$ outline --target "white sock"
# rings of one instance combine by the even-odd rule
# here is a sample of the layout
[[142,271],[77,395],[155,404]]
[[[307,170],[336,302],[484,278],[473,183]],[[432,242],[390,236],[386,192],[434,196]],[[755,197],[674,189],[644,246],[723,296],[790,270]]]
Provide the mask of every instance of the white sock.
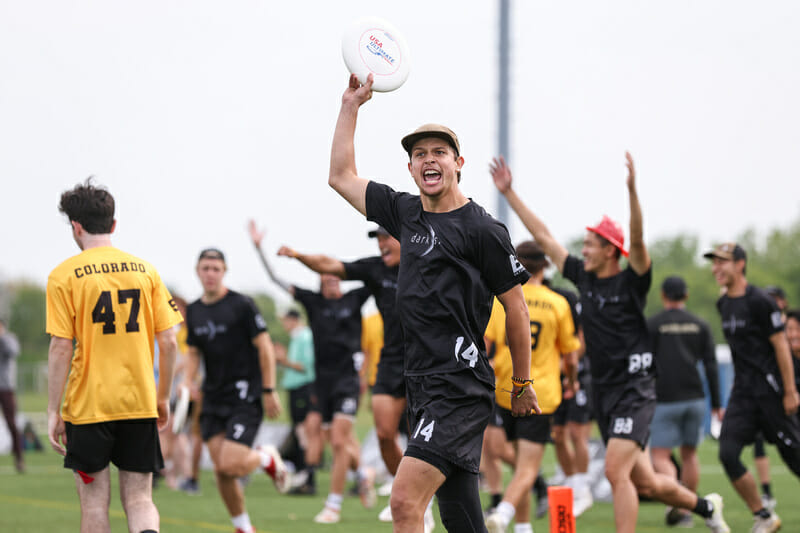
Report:
[[515,507],[510,503],[504,500],[497,506],[496,511],[502,518],[505,524],[509,524],[515,515]]
[[266,469],[272,466],[273,460],[272,455],[259,450],[260,462],[262,468]]
[[252,531],[252,525],[249,516],[247,512],[231,518],[234,527],[248,533]]
[[574,488],[577,481],[577,474],[572,474],[574,475],[566,476],[562,484],[563,486],[572,487]]
[[327,497],[325,506],[340,512],[343,499],[343,494],[338,494],[330,493]]
[[528,521],[528,523],[519,523],[515,524],[514,529],[514,533],[533,533],[533,530],[531,525]]

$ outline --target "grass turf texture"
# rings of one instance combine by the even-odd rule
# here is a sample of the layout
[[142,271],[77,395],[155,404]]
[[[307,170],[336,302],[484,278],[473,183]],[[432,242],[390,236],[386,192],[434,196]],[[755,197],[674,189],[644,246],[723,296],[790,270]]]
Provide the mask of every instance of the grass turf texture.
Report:
[[[29,452],[26,457],[28,472],[22,476],[14,473],[12,456],[0,456],[0,531],[5,533],[34,531],[73,532],[79,530],[80,512],[72,474],[61,466],[63,460],[48,447],[44,452]],[[313,516],[322,509],[327,492],[328,472],[323,471],[318,475],[318,496],[283,496],[277,493],[268,477],[256,471],[251,477],[251,484],[246,488],[247,508],[258,533],[349,532],[391,532],[391,525],[378,522],[377,515],[389,498],[379,498],[377,506],[371,510],[363,509],[357,497],[346,496],[343,505],[342,520],[339,524],[325,525],[313,524]],[[201,496],[189,496],[162,486],[153,493],[161,515],[161,531],[168,532],[234,531],[215,487],[212,473],[203,471],[201,481]],[[734,532],[749,531],[752,521],[749,511],[734,492],[716,458],[717,444],[707,439],[699,448],[702,467],[700,493],[719,492],[725,499],[725,517]],[[800,506],[796,505],[799,483],[783,464],[773,447],[768,447],[772,468],[773,493],[778,501],[777,512],[782,518],[785,531],[800,531]],[[614,531],[612,504],[597,503],[577,521],[577,531],[584,533],[604,533]],[[643,503],[640,507],[637,532],[675,531],[664,524],[664,506],[657,503]],[[112,470],[111,521],[112,531],[126,531],[127,527],[119,500],[116,470]],[[40,411],[46,405],[39,396],[22,395],[20,404],[24,412]],[[365,408],[361,408],[357,423],[358,434],[363,435],[369,429],[371,413]],[[543,468],[547,475],[553,474],[555,461],[552,447],[548,447]],[[549,531],[549,523],[546,517],[533,522],[534,531]],[[752,472],[752,452],[749,447],[744,453],[745,462]],[[706,530],[700,518],[695,517],[695,529]],[[438,531],[444,532],[438,517],[438,509],[434,508]],[[485,506],[489,496],[482,494]]]

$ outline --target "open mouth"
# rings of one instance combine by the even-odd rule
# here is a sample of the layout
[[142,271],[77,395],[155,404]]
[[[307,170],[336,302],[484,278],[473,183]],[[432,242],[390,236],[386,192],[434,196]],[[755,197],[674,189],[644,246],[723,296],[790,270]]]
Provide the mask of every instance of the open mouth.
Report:
[[423,174],[423,182],[426,184],[438,183],[441,179],[441,172],[434,170],[426,170]]

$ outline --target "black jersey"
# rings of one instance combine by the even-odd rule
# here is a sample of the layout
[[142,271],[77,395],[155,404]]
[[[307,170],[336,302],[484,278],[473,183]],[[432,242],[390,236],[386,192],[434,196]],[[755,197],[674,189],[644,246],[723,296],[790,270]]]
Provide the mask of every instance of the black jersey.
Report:
[[246,402],[261,401],[262,385],[262,376],[258,351],[252,342],[256,336],[267,331],[266,323],[252,299],[229,289],[223,298],[210,305],[198,300],[189,305],[186,312],[187,344],[196,348],[202,353],[205,366],[205,376],[203,384],[203,408]]
[[[548,287],[565,298],[569,304],[570,308],[576,335],[578,334],[578,330],[582,327],[581,318],[581,306],[578,295],[574,292],[570,290],[562,288],[558,288]],[[578,379],[582,384],[587,379],[589,379],[590,365],[588,358],[584,356],[578,359]]]
[[718,369],[713,338],[709,326],[705,321],[683,309],[668,309],[656,314],[648,319],[648,326],[651,336],[657,373],[656,392],[658,402],[678,402],[704,398],[704,390],[697,368],[697,362],[702,360],[709,387],[712,408],[720,408],[719,382]]
[[491,311],[493,295],[501,294],[526,281],[530,277],[517,259],[506,228],[472,200],[451,212],[437,213],[423,211],[420,196],[396,192],[386,185],[370,182],[366,194],[367,218],[379,224],[401,242],[401,260],[398,278],[397,311],[403,326],[405,353],[405,372],[406,376],[451,373],[470,369],[475,377],[490,387],[494,387],[494,374],[486,356],[483,337]]
[[581,317],[586,345],[586,354],[590,360],[593,383],[600,386],[615,385],[628,382],[635,378],[647,379],[653,376],[652,352],[645,318],[643,312],[651,282],[652,266],[641,277],[629,266],[618,274],[607,278],[598,278],[595,274],[585,271],[583,261],[570,254],[565,261],[563,275],[574,283],[580,292]]
[[769,339],[773,334],[784,329],[781,314],[773,299],[765,292],[754,286],[748,285],[743,296],[733,298],[725,295],[719,298],[717,305],[721,318],[724,335],[731,349],[735,372],[734,385],[745,385],[751,383],[753,379],[761,380],[766,378],[774,390],[783,392],[782,380],[773,346]]
[[314,342],[316,381],[332,377],[341,378],[356,376],[363,360],[361,349],[362,320],[361,307],[370,295],[368,287],[361,287],[348,292],[337,299],[327,299],[320,293],[294,287],[294,298],[303,305],[307,313]]
[[387,267],[381,258],[376,256],[344,264],[346,279],[363,281],[374,297],[384,325],[384,345],[381,351],[381,359],[403,361],[403,337],[402,328],[397,312],[397,283],[399,267]]

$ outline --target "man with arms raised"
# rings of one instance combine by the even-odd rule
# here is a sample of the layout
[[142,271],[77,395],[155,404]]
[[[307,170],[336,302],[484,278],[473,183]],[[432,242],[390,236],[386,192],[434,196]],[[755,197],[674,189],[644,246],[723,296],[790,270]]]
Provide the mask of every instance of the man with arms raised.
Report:
[[[651,281],[651,261],[643,240],[643,219],[635,184],[635,172],[630,154],[626,154],[628,170],[627,184],[630,209],[630,253],[624,250],[624,236],[620,225],[605,216],[597,226],[587,228],[582,250],[583,260],[571,255],[555,240],[546,226],[520,199],[513,190],[511,173],[503,158],[493,160],[491,171],[495,184],[555,265],[580,291],[583,325],[586,344],[586,356],[590,358],[596,419],[607,449],[605,473],[612,486],[616,529],[620,533],[635,532],[638,513],[638,493],[673,506],[691,510],[705,518],[707,526],[715,533],[728,533],[729,529],[722,517],[722,499],[717,493],[702,499],[673,479],[654,471],[646,448],[656,401],[652,354],[646,321],[643,312],[646,297]],[[623,270],[620,265],[620,255],[628,256],[628,266]]]
[[429,124],[404,137],[401,143],[409,156],[408,169],[420,192],[419,196],[396,192],[387,186],[358,177],[355,164],[354,137],[358,108],[371,98],[372,77],[362,86],[353,74],[344,95],[333,139],[329,184],[358,211],[388,230],[401,244],[397,308],[404,331],[406,388],[411,418],[411,436],[392,488],[391,505],[395,532],[422,532],[424,511],[434,492],[438,498],[441,518],[448,531],[485,531],[478,492],[478,471],[483,433],[492,411],[493,373],[486,356],[482,338],[489,318],[494,293],[507,311],[506,325],[513,362],[513,383],[499,384],[512,390],[511,413],[524,417],[539,409],[530,379],[530,326],[521,286],[529,277],[515,255],[506,229],[460,191],[458,184],[464,162],[456,135],[444,126]]
[[[170,390],[177,347],[174,326],[183,320],[178,309],[153,266],[112,246],[111,238],[116,222],[114,218],[115,202],[111,194],[88,181],[62,194],[59,208],[69,219],[74,240],[82,252],[63,262],[50,273],[47,286],[47,331],[51,336],[48,358],[48,435],[52,448],[65,457],[64,466],[73,470],[81,507],[81,532],[110,532],[108,511],[110,496],[110,461],[119,468],[120,496],[130,532],[151,532],[159,530],[159,514],[152,500],[152,474],[164,468],[157,431],[168,423]],[[159,346],[160,380],[157,389],[153,376],[154,336]]]

